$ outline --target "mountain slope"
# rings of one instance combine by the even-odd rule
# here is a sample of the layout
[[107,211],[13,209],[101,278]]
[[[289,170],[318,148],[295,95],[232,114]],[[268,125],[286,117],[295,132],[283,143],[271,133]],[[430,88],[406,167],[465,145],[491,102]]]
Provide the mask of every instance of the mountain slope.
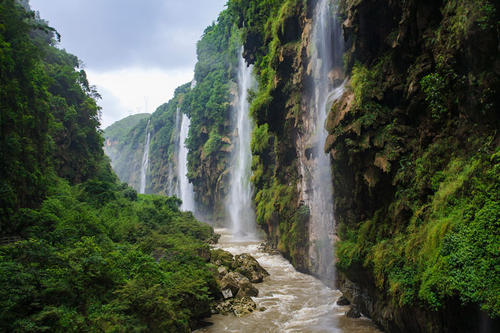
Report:
[[139,195],[135,190],[119,182],[103,152],[99,124],[98,94],[89,84],[77,58],[55,47],[57,33],[31,11],[25,1],[23,7],[15,0],[1,0],[0,5],[0,157],[0,204],[0,331],[11,332],[114,331],[191,332],[201,318],[210,315],[210,305],[219,292],[208,263],[209,247],[207,243],[213,236],[212,228],[195,220],[192,214],[179,211],[180,202],[177,198]]
[[121,181],[126,183],[138,190],[140,185],[140,171],[143,152],[144,148],[145,132],[147,121],[151,116],[150,114],[139,114],[132,115],[114,123],[105,129],[103,135],[105,140],[104,147],[104,151],[111,160],[111,166]]

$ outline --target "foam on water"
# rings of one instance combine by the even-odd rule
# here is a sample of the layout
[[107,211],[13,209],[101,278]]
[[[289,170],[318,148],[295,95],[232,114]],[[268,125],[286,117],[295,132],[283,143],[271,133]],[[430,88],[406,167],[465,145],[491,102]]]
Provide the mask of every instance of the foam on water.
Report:
[[257,305],[257,309],[264,307],[266,311],[257,311],[244,317],[238,318],[232,315],[214,315],[207,321],[213,324],[196,332],[295,332],[312,333],[343,332],[370,333],[379,332],[368,319],[351,319],[344,316],[349,307],[335,305],[336,300],[341,295],[339,291],[328,288],[319,280],[312,276],[298,272],[282,255],[264,253],[259,249],[260,241],[239,242],[232,237],[228,229],[219,229],[215,231],[222,234],[217,248],[221,248],[234,254],[249,253],[271,274],[263,282],[255,285],[259,290],[259,296],[253,298]]

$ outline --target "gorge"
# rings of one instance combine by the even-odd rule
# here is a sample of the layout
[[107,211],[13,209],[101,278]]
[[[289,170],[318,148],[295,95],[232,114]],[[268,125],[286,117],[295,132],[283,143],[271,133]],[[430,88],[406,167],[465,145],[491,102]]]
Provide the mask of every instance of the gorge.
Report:
[[[491,0],[254,0],[231,0],[198,40],[193,80],[176,88],[171,98],[151,113],[128,116],[101,131],[97,90],[88,81],[81,60],[57,47],[58,34],[25,1],[1,0],[0,9],[1,182],[0,187],[0,331],[293,332],[495,332],[500,330],[500,124],[499,107],[500,67],[499,4]],[[238,255],[263,267],[271,275],[253,279],[247,267],[235,263]],[[224,315],[221,306],[240,302],[252,305],[242,313]]]
[[[489,269],[475,267],[470,275],[447,275],[443,267],[455,267],[457,258],[442,248],[459,234],[467,240],[463,219],[448,220],[446,210],[462,211],[462,203],[479,200],[475,209],[485,209],[495,202],[496,184],[474,200],[463,191],[473,185],[452,176],[451,170],[475,174],[475,181],[482,183],[496,162],[485,162],[497,149],[493,96],[476,90],[483,102],[467,99],[467,109],[453,101],[452,82],[468,73],[472,81],[453,88],[464,91],[476,85],[494,86],[499,80],[484,72],[486,64],[498,64],[493,51],[476,58],[473,67],[470,58],[473,36],[490,45],[497,41],[491,26],[479,25],[478,20],[493,20],[497,12],[485,2],[481,5],[466,1],[460,4],[445,1],[434,5],[411,2],[386,6],[385,1],[288,1],[258,6],[232,0],[212,31],[222,30],[228,15],[239,26],[239,32],[232,30],[231,36],[242,34],[244,60],[252,65],[257,84],[249,96],[250,119],[244,121],[248,127],[253,122],[251,139],[245,139],[240,127],[236,133],[231,125],[240,107],[226,107],[215,116],[213,104],[205,104],[205,113],[192,114],[201,143],[190,147],[200,159],[188,162],[196,198],[204,208],[205,220],[231,228],[238,233],[255,216],[258,229],[263,229],[270,244],[277,249],[300,271],[315,275],[330,287],[339,288],[358,309],[387,331],[478,331],[486,313],[472,305],[479,294],[465,292],[463,284],[456,284],[448,291],[439,291],[442,285],[458,276],[472,280],[493,269],[496,251],[477,253],[467,260],[481,260]],[[235,95],[241,95],[241,61],[238,57],[239,46],[226,34],[225,48],[210,54],[226,65],[212,67],[213,73],[224,73],[225,103],[231,103]],[[474,146],[464,142],[462,134],[436,131],[460,125],[485,152],[482,158],[465,148],[459,155],[443,147]],[[251,191],[243,186],[244,166],[249,157],[241,154],[242,139],[251,141]],[[201,53],[195,77],[214,63],[205,61]],[[454,321],[456,311],[474,319],[470,322]],[[243,203],[256,209],[235,218]],[[467,110],[482,109],[488,124]],[[470,119],[482,133],[471,131],[469,124],[459,119]],[[466,17],[469,23],[461,29],[452,24]],[[205,34],[200,43],[213,41],[215,35]],[[197,76],[198,90],[209,76]],[[482,222],[493,228],[494,214]],[[470,64],[470,69],[460,68],[456,59]],[[490,285],[489,290],[499,282],[485,277]],[[482,235],[494,244],[497,236]],[[422,258],[415,263],[413,255]],[[252,204],[247,203],[252,192]],[[487,321],[491,327],[497,321]],[[437,38],[433,31],[441,31]]]

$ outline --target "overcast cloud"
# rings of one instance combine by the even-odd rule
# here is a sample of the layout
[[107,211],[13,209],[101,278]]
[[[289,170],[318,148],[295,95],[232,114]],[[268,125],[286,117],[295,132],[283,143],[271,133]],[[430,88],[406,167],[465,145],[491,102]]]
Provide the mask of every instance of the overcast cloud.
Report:
[[191,80],[196,59],[196,43],[200,38],[205,28],[217,19],[218,13],[223,10],[227,0],[30,0],[32,8],[39,11],[42,18],[48,21],[62,36],[61,47],[78,56],[85,63],[91,85],[96,85],[104,99],[99,103],[103,107],[102,128],[108,126],[113,122],[133,113],[144,112],[152,112],[157,107],[171,98],[176,87]]

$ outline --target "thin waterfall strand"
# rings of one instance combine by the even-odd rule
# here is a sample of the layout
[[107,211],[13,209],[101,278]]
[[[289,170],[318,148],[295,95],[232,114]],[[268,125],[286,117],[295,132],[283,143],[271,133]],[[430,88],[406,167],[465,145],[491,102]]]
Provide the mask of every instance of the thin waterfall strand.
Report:
[[193,186],[189,181],[187,174],[188,170],[187,165],[188,161],[187,160],[188,150],[185,145],[186,138],[187,138],[190,125],[190,119],[184,114],[182,114],[181,126],[180,130],[179,139],[179,147],[178,170],[178,175],[180,196],[182,203],[181,210],[186,211],[190,211],[195,212],[195,204]]
[[233,166],[231,176],[230,189],[228,199],[226,205],[233,234],[236,238],[245,239],[255,238],[256,232],[255,214],[252,202],[253,191],[250,179],[251,175],[251,160],[252,158],[250,144],[251,139],[252,123],[249,113],[248,91],[251,87],[253,83],[252,76],[252,66],[248,66],[240,55],[238,71],[238,98],[236,108],[235,130],[236,134],[234,139]]
[[141,167],[140,189],[139,193],[143,194],[145,193],[146,185],[146,180],[148,168],[149,160],[149,152],[150,138],[150,134],[149,127],[150,121],[149,119],[146,128],[146,133],[144,150],[142,162]]
[[[343,42],[340,25],[336,20],[336,6],[331,6],[329,0],[320,0],[317,5],[314,17],[312,41],[315,45],[312,55],[314,99],[311,108],[314,118],[313,148],[315,159],[315,163],[312,172],[312,193],[309,205],[311,213],[310,234],[312,242],[310,249],[310,255],[313,261],[314,269],[321,279],[331,285],[334,285],[334,257],[333,250],[334,229],[335,225],[333,211],[333,188],[329,155],[324,152],[324,144],[328,134],[325,125],[328,109],[333,101],[341,96],[343,91],[343,84],[335,88],[334,84],[335,70],[341,69],[343,46]],[[337,79],[341,78],[337,74]]]

